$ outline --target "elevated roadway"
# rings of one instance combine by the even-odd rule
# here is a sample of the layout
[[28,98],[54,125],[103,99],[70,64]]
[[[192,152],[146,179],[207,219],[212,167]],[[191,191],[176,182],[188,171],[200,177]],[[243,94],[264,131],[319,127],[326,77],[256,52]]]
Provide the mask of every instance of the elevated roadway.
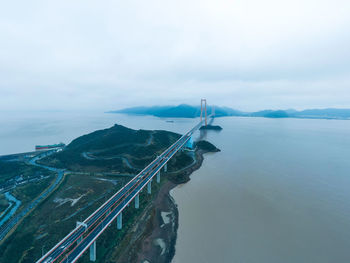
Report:
[[90,247],[90,260],[96,261],[96,240],[117,217],[118,227],[121,228],[122,216],[122,212],[135,198],[135,207],[138,207],[139,199],[139,192],[146,188],[150,193],[152,178],[156,176],[159,181],[160,171],[164,166],[166,168],[167,163],[190,139],[194,132],[200,128],[204,121],[203,120],[181,137],[145,168],[109,199],[87,218],[82,222],[77,224],[76,228],[74,229],[41,258],[36,263],[67,262],[76,262],[81,255]]

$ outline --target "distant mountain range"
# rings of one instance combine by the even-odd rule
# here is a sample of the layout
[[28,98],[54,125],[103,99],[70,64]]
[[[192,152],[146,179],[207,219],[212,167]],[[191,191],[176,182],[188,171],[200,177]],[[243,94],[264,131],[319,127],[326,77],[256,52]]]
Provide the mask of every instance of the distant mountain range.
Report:
[[[215,116],[218,117],[232,116],[251,117],[280,118],[302,118],[325,119],[350,119],[350,109],[313,109],[298,111],[292,109],[288,110],[266,110],[255,112],[244,112],[227,107],[223,107],[215,106]],[[112,111],[107,112],[110,113],[120,113],[138,115],[150,115],[158,117],[171,118],[194,118],[200,116],[200,107],[183,104],[176,106],[162,106],[140,107],[135,107]],[[212,107],[208,107],[207,111],[209,115],[212,111]]]

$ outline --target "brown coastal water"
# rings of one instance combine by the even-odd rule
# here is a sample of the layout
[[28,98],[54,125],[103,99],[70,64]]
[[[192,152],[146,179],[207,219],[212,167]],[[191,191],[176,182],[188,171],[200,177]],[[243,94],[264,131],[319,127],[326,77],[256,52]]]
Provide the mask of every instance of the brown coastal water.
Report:
[[221,153],[207,154],[202,167],[192,175],[190,182],[174,189],[171,193],[179,207],[179,226],[175,257],[172,263],[199,262],[276,263],[315,262],[319,263],[350,262],[350,121],[328,120],[275,119],[253,118],[220,118],[214,122],[224,128],[220,133],[211,132],[207,133],[207,139],[221,149]]

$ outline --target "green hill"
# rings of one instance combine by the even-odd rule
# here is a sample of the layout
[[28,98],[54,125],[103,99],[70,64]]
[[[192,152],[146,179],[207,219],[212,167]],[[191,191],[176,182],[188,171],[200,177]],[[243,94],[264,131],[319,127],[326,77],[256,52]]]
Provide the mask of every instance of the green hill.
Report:
[[120,125],[115,125],[109,129],[99,130],[94,132],[80,137],[72,141],[63,151],[42,159],[40,163],[59,168],[66,168],[72,171],[87,172],[92,172],[127,173],[134,174],[150,162],[158,155],[178,139],[180,135],[171,132],[163,131],[133,130]]

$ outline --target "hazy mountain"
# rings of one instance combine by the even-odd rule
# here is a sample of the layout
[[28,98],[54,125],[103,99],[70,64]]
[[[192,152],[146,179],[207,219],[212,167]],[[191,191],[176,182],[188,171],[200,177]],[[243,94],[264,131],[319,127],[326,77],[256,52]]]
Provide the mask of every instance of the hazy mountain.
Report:
[[[300,111],[297,111],[293,109],[283,110],[266,110],[255,112],[244,112],[227,107],[221,107],[215,106],[215,116],[218,117],[230,116],[253,117],[280,118],[306,118],[329,119],[350,119],[350,109],[312,109]],[[108,113],[119,113],[141,115],[150,115],[159,117],[182,118],[194,118],[200,116],[200,106],[194,106],[183,104],[176,106],[162,106],[140,107],[134,107],[120,110],[112,111]],[[212,113],[212,108],[211,106],[207,108],[208,115]]]
[[291,116],[285,111],[281,110],[276,111],[270,110],[263,110],[265,111],[254,112],[250,114],[249,115],[249,116],[254,117],[259,117],[276,118],[286,118]]
[[311,109],[298,112],[297,112],[291,115],[294,117],[305,118],[317,118],[336,119],[349,119],[350,117],[350,109],[338,109],[331,108],[327,109]]
[[[200,117],[200,106],[192,106],[183,104],[176,106],[162,106],[140,107],[133,107],[115,111],[111,111],[108,113],[120,113],[140,115],[151,115],[159,117],[190,118]],[[227,107],[215,107],[215,115],[219,117],[226,116],[244,116],[244,113]],[[207,111],[208,115],[212,113],[212,108],[208,106]]]

